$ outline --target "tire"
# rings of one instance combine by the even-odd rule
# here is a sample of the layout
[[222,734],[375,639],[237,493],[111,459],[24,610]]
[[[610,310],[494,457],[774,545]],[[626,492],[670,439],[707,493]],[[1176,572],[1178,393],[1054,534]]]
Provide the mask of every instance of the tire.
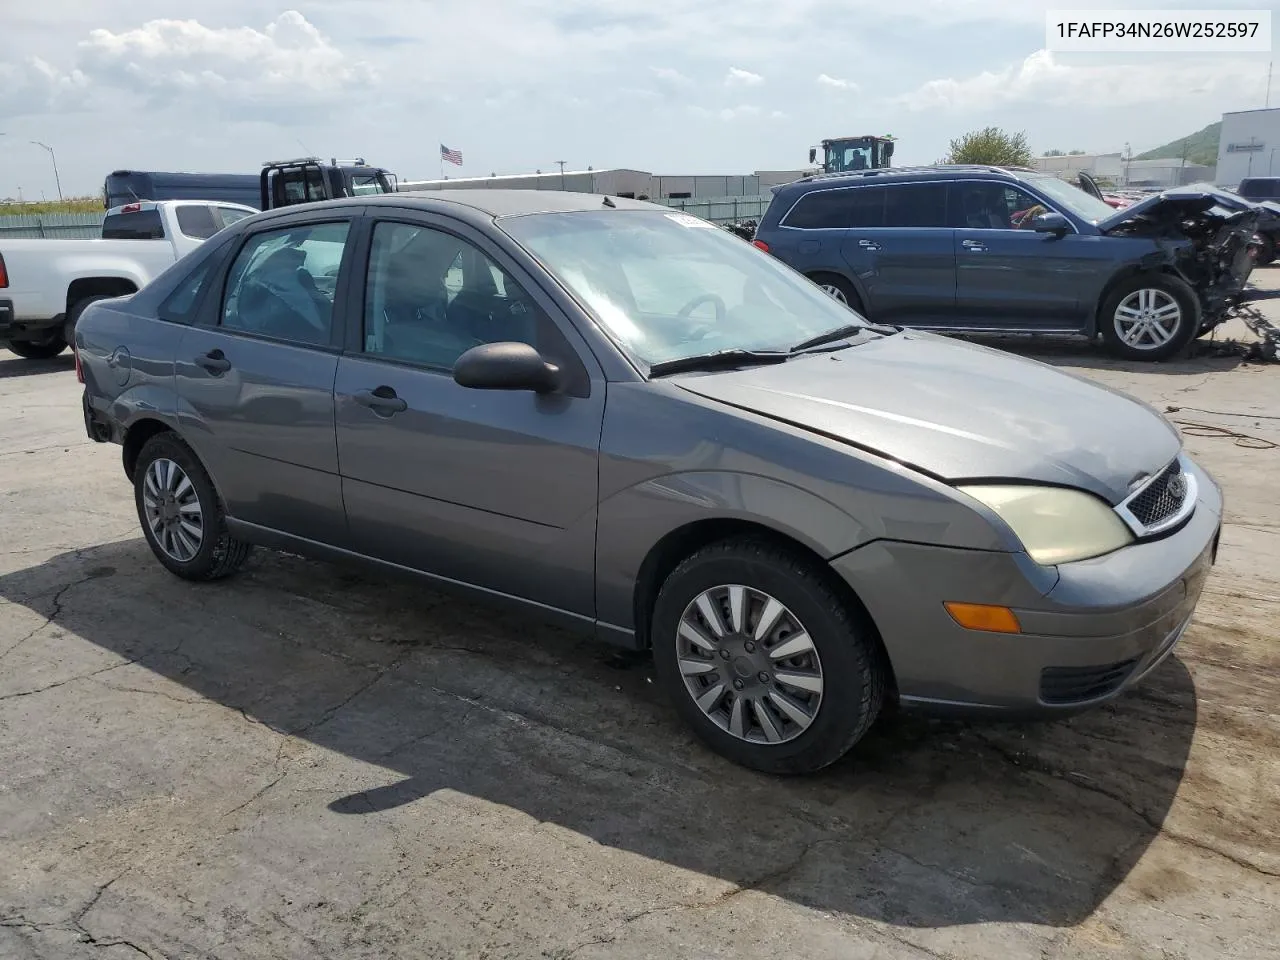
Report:
[[[1164,274],[1142,274],[1122,281],[1106,294],[1100,306],[1098,322],[1101,335],[1112,353],[1127,359],[1158,361],[1173,357],[1185,348],[1199,333],[1201,325],[1201,309],[1194,290],[1179,278]],[[1122,334],[1126,331],[1133,331],[1134,339],[1127,343]],[[1143,323],[1146,331],[1138,329]],[[1127,316],[1120,315],[1122,308]]]
[[113,299],[106,295],[98,295],[85,298],[78,301],[69,309],[63,332],[63,340],[73,348],[75,343],[74,337],[75,327],[84,311],[89,305],[100,300]]
[[835,300],[843,303],[855,312],[865,317],[866,313],[860,297],[852,284],[846,279],[836,274],[828,273],[814,273],[807,277]]
[[[174,434],[165,431],[149,439],[140,452],[134,471],[135,503],[145,538],[160,563],[173,574],[191,581],[208,581],[224,578],[236,572],[250,556],[252,545],[232,537],[226,527],[224,511],[208,474],[192,450]],[[177,493],[176,502],[153,504],[157,501],[151,483],[163,492],[166,487],[162,480],[175,466],[190,484],[175,478],[166,488]],[[175,522],[178,515],[197,520],[198,538],[186,527],[185,537],[179,534]],[[169,535],[165,534],[163,520],[169,518]],[[152,524],[156,516],[161,522]]]
[[19,357],[30,360],[42,360],[55,358],[64,352],[67,345],[60,334],[56,334],[50,339],[41,341],[21,340],[10,340],[7,345],[9,350]]
[[[888,675],[871,622],[833,590],[822,567],[795,550],[751,537],[724,541],[702,548],[679,564],[662,585],[654,609],[651,634],[656,675],[682,717],[712,750],[745,767],[772,774],[801,774],[815,772],[839,760],[867,731],[883,707]],[[738,634],[722,605],[719,623],[724,635],[716,638],[699,600],[743,587]],[[753,650],[756,631],[771,599],[784,608]],[[795,656],[774,659],[784,643],[794,645]],[[797,705],[806,722],[800,723],[781,704]],[[777,678],[783,676],[807,685],[803,688]],[[815,672],[821,682],[820,691],[812,689]],[[686,629],[691,620],[699,634]],[[805,635],[812,647],[805,652]]]
[[1260,237],[1262,241],[1255,262],[1255,266],[1263,266],[1268,265],[1276,259],[1277,251],[1276,237],[1272,235],[1265,234]]

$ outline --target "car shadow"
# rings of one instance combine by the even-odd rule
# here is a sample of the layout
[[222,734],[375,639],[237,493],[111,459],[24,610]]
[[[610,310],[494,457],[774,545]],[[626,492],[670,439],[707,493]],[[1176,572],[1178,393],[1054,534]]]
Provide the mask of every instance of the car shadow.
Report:
[[1112,371],[1146,375],[1202,375],[1229,372],[1247,363],[1246,349],[1239,345],[1228,345],[1226,341],[1206,339],[1193,342],[1184,354],[1169,360],[1156,362],[1129,360],[1108,355],[1103,348],[1082,338],[1055,338],[1034,336],[965,334],[955,335],[956,339],[1009,352],[1054,366],[1085,370]]
[[[408,584],[279,553],[261,552],[237,578],[213,585],[190,585],[163,572],[140,538],[75,551],[0,577],[0,599],[50,615],[59,627],[121,658],[131,690],[152,684],[163,697],[168,680],[277,731],[357,760],[355,786],[298,793],[291,816],[377,816],[442,790],[462,792],[619,849],[815,908],[917,928],[1002,921],[1068,927],[1088,917],[1123,880],[1159,831],[1181,782],[1197,720],[1195,686],[1186,668],[1173,657],[1122,700],[1071,720],[1037,724],[973,724],[887,715],[844,761],[815,777],[766,777],[725,762],[693,741],[657,689],[648,657],[616,653],[587,640]],[[103,678],[101,658],[93,658],[94,676]]]
[[75,356],[68,350],[54,359],[32,360],[19,357],[0,347],[0,379],[10,378],[68,371],[75,371]]

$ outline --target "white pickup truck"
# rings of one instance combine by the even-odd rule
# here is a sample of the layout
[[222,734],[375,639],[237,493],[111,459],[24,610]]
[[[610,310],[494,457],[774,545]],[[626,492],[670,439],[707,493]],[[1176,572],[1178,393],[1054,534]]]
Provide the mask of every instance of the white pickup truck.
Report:
[[260,212],[254,208],[233,203],[200,201],[143,201],[113,208],[106,213],[100,239],[0,239],[0,346],[28,360],[55,357],[66,348],[79,315],[90,302],[132,294],[218,231],[236,221]]

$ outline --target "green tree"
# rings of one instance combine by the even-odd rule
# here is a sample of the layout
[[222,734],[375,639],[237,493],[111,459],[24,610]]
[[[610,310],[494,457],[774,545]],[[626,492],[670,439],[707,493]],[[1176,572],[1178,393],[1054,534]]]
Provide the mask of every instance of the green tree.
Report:
[[1033,158],[1025,133],[1008,133],[997,127],[988,127],[981,130],[969,132],[951,141],[949,153],[942,163],[947,164],[981,164],[1001,166],[1030,166]]

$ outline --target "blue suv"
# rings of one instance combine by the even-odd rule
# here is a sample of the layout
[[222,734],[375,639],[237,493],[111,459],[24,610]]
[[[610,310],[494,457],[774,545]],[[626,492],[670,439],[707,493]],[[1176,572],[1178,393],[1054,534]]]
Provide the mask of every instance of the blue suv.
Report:
[[1144,360],[1164,360],[1225,320],[1237,304],[1253,264],[1250,248],[1257,215],[1207,183],[1170,190],[1119,210],[1068,182],[1027,169],[980,166],[937,166],[816,175],[774,188],[774,196],[755,233],[754,244],[810,278],[859,313],[879,323],[944,331],[1079,334],[1104,340],[1117,355]]

